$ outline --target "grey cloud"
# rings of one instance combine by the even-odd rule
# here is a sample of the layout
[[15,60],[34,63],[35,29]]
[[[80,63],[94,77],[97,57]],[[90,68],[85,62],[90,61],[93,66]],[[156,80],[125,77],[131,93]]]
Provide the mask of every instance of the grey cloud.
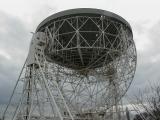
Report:
[[[157,23],[155,23],[149,30],[145,30],[145,27],[141,26],[141,24],[137,24],[138,26],[139,27],[135,27],[136,32],[138,32],[138,35],[145,34],[146,34],[148,39],[151,41],[152,45],[151,44],[151,49],[148,49],[146,53],[146,51],[137,51],[138,55],[137,64],[137,68],[133,83],[132,84],[128,92],[128,95],[136,95],[140,89],[141,90],[143,91],[146,87],[147,85],[151,83],[151,84],[160,83],[159,81],[160,79],[159,66],[160,68],[160,59],[157,59],[157,61],[154,62],[153,59],[156,59],[156,55],[157,56],[160,55],[160,39],[159,41],[160,35],[160,22]],[[141,29],[140,31],[136,29]],[[137,36],[136,36],[137,38],[139,37]],[[146,40],[141,40],[144,41]]]
[[[135,32],[139,34],[143,34],[145,32],[145,28],[143,27],[145,27],[145,23],[143,22],[134,22],[136,23],[133,22],[132,28],[133,30],[133,34]],[[137,31],[134,31],[135,30]]]
[[[13,55],[15,54],[16,57],[17,53],[16,55],[17,52],[19,54],[22,52],[20,51],[26,51],[26,48],[28,48],[28,44],[30,40],[29,37],[29,32],[25,26],[23,25],[24,23],[17,18],[13,16],[5,14],[4,12],[0,11],[0,15],[2,16],[1,19],[2,22],[0,23],[1,27],[1,29],[5,32],[0,32],[0,42],[1,40],[0,48],[3,49],[4,49],[12,55],[15,56]],[[19,51],[17,50],[20,49]],[[27,47],[24,47],[25,46]],[[16,52],[16,53],[15,53],[14,52]]]
[[2,55],[0,55],[0,103],[6,103],[8,100],[13,88],[19,73],[22,65],[25,60],[27,53],[30,40],[29,30],[23,25],[24,23],[19,19],[13,16],[7,14],[1,11],[0,12],[1,19],[0,22],[0,43],[1,41],[0,47],[0,51],[4,51],[9,55],[12,57],[9,59],[6,58]]
[[13,88],[13,84],[15,84],[16,75],[16,71],[18,71],[18,68],[15,66],[9,63],[11,62],[3,57],[0,57],[0,103],[4,103],[8,101],[9,97],[10,93],[11,95],[11,91]]
[[153,44],[154,45],[152,50],[151,51],[157,54],[158,52],[160,55],[160,20],[158,23],[154,24],[148,32],[148,37],[152,40]]
[[44,6],[39,6],[39,8],[38,8],[34,11],[32,13],[32,21],[29,27],[30,29],[35,30],[31,32],[34,32],[35,31],[37,26],[45,19],[49,16],[53,14],[54,14],[57,9],[57,7],[53,5],[47,4],[42,5]]

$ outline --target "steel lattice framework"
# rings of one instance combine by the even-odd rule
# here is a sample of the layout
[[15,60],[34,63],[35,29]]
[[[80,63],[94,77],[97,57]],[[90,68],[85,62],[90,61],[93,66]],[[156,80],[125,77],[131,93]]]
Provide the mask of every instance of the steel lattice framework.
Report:
[[[58,71],[58,76],[56,71],[54,77],[59,77],[59,84],[67,101],[75,111],[90,110],[94,111],[101,107],[105,107],[107,108],[114,104],[124,95],[130,85],[134,75],[136,64],[136,51],[134,43],[132,34],[129,28],[124,24],[115,20],[113,20],[105,16],[94,17],[90,16],[76,16],[53,21],[43,27],[40,28],[40,31],[45,31],[47,35],[47,40],[48,44],[45,50],[45,54],[48,60],[53,63],[58,67],[53,69]],[[117,100],[110,99],[114,96]]]
[[[131,28],[129,24],[121,17],[112,13],[95,9],[76,9],[61,12],[51,16],[44,20],[38,27],[32,39],[29,54],[20,74],[20,75],[13,92],[9,103],[3,115],[3,120],[8,120],[7,115],[11,105],[13,104],[17,107],[12,113],[11,120],[23,119],[24,120],[36,119],[73,120],[89,120],[106,119],[105,114],[106,110],[113,106],[117,106],[117,104],[128,89],[133,79],[136,67],[137,56]],[[16,93],[22,91],[19,95]]]

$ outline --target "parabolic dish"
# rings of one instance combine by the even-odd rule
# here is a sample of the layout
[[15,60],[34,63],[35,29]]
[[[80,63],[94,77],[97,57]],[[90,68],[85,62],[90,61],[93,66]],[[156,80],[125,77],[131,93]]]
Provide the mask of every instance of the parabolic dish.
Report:
[[108,108],[113,105],[119,101],[121,97],[125,94],[131,83],[133,79],[136,67],[137,58],[135,45],[133,40],[133,36],[131,28],[128,22],[121,17],[113,13],[107,11],[96,9],[83,8],[79,9],[73,9],[60,12],[50,16],[43,21],[37,28],[36,32],[45,32],[47,44],[45,48],[45,55],[47,61],[53,64],[52,68],[55,77],[64,96],[67,103],[73,111],[79,111],[77,112],[88,111],[93,111],[100,110],[101,107]]
[[48,45],[45,50],[45,54],[48,61],[55,62],[63,66],[74,69],[78,70],[85,69],[92,69],[96,68],[101,67],[105,64],[108,64],[112,62],[117,58],[122,55],[125,51],[132,43],[128,43],[126,47],[127,40],[124,36],[127,34],[128,39],[132,39],[132,31],[130,26],[128,22],[121,17],[113,13],[102,10],[96,9],[73,9],[71,10],[64,11],[53,15],[44,20],[38,27],[36,31],[39,32],[43,32],[45,31],[48,35]]

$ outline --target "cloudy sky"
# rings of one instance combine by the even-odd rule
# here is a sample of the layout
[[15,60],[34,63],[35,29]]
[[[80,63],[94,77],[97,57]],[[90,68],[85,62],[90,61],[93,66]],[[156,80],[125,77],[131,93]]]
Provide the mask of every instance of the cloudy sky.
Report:
[[160,78],[160,18],[160,0],[0,0],[0,104],[4,103],[8,100],[17,78],[21,68],[24,62],[28,52],[29,45],[32,35],[30,32],[34,32],[38,24],[44,19],[50,15],[65,9],[78,8],[97,8],[107,10],[115,13],[121,16],[127,20],[131,25],[133,29],[134,38],[136,45],[138,57],[138,61],[136,73],[133,83],[127,94],[135,94],[139,88],[144,88],[149,81],[156,83]]

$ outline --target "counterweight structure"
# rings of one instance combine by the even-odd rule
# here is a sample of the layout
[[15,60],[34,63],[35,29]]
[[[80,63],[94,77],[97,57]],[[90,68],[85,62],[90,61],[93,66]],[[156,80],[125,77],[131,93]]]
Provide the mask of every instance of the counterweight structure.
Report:
[[[28,56],[20,74],[9,103],[3,115],[3,120],[24,120],[41,119],[45,120],[49,119],[56,120],[106,120],[108,117],[106,113],[107,110],[114,106],[116,111],[117,104],[128,89],[133,79],[135,71],[137,56],[131,28],[128,22],[121,17],[113,13],[97,9],[81,8],[83,9],[74,9],[61,12],[55,14],[42,21],[33,35]],[[12,106],[14,106],[13,112],[8,113]]]

